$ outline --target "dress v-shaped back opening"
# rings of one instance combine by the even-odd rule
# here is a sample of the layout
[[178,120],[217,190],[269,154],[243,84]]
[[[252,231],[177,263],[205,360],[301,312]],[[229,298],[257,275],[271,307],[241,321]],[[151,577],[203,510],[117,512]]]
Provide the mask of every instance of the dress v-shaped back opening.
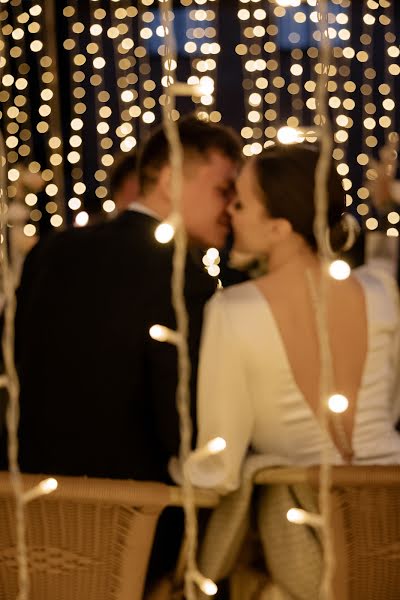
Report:
[[[341,447],[332,433],[336,429],[332,421],[330,424],[327,432],[322,430],[320,418],[318,414],[314,409],[299,385],[285,344],[282,332],[269,300],[265,294],[255,281],[248,282],[262,299],[267,309],[270,320],[273,325],[280,348],[283,359],[290,377],[291,382],[294,388],[303,401],[311,416],[323,433],[327,434],[330,441],[343,460],[349,462],[354,454],[354,448],[353,439],[356,426],[357,410],[361,385],[364,379],[368,359],[369,349],[369,317],[367,290],[362,283],[356,276],[356,280],[360,288],[362,293],[364,304],[364,313],[367,332],[366,336],[367,344],[357,392],[354,398],[354,403],[352,407],[352,416],[349,429],[350,433],[348,443],[349,449]],[[340,415],[333,414],[333,418],[341,418]],[[351,448],[351,456],[348,455]]]

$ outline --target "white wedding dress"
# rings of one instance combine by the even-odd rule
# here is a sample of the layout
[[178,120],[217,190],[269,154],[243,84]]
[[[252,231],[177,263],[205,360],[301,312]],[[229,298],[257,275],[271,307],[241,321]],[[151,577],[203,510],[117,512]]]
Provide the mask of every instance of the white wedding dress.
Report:
[[[248,451],[266,455],[271,465],[310,465],[319,463],[323,444],[330,444],[332,463],[341,464],[343,459],[331,441],[324,435],[314,414],[296,384],[281,336],[268,302],[253,282],[249,281],[218,292],[207,304],[200,354],[198,388],[198,448],[219,435],[227,441],[226,451],[201,463],[192,474],[193,482],[200,486],[215,487],[224,493],[237,489],[240,484],[241,467]],[[392,277],[378,267],[364,266],[353,271],[363,288],[366,300],[368,328],[368,349],[357,401],[352,443],[354,453],[353,464],[400,464],[400,435],[394,430],[400,411],[399,303],[396,283]]]

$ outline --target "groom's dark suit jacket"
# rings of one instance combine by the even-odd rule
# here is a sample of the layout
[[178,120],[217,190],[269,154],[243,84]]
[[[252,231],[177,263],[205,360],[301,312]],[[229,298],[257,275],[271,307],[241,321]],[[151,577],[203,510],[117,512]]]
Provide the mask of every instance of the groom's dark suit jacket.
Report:
[[[175,396],[177,376],[175,346],[151,340],[148,331],[156,323],[175,328],[175,319],[171,304],[172,244],[161,245],[153,239],[157,221],[151,217],[134,211],[127,211],[111,222],[84,229],[67,230],[38,245],[27,258],[18,295],[16,326],[16,355],[21,385],[20,454],[22,471],[168,481],[166,467],[169,456],[178,453],[179,438]],[[188,254],[186,277],[186,297],[190,320],[190,349],[192,364],[192,404],[194,408],[198,350],[204,305],[215,289],[215,282]]]

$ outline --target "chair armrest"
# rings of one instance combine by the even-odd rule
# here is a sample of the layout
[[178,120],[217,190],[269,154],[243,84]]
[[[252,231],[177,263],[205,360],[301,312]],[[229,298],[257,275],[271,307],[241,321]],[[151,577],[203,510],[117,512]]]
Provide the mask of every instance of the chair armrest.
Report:
[[[195,506],[199,508],[212,508],[216,506],[219,502],[220,498],[217,492],[210,490],[195,488],[194,493],[194,498]],[[183,506],[183,488],[181,487],[169,486],[169,495],[170,497],[168,505],[171,506]]]
[[[396,487],[400,487],[400,465],[370,465],[366,466],[333,466],[331,469],[331,476],[332,486],[373,487],[383,486]],[[319,484],[319,466],[311,466],[309,467],[297,467],[269,468],[261,470],[255,476],[254,483],[259,485],[274,484],[287,484],[308,483],[317,488]]]

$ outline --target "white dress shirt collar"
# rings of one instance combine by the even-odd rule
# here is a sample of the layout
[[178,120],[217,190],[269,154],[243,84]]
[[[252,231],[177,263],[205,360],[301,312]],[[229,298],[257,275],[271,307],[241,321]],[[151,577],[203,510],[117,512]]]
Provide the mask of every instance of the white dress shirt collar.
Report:
[[147,215],[159,221],[162,221],[161,217],[156,213],[152,210],[143,204],[137,201],[130,203],[127,209]]

